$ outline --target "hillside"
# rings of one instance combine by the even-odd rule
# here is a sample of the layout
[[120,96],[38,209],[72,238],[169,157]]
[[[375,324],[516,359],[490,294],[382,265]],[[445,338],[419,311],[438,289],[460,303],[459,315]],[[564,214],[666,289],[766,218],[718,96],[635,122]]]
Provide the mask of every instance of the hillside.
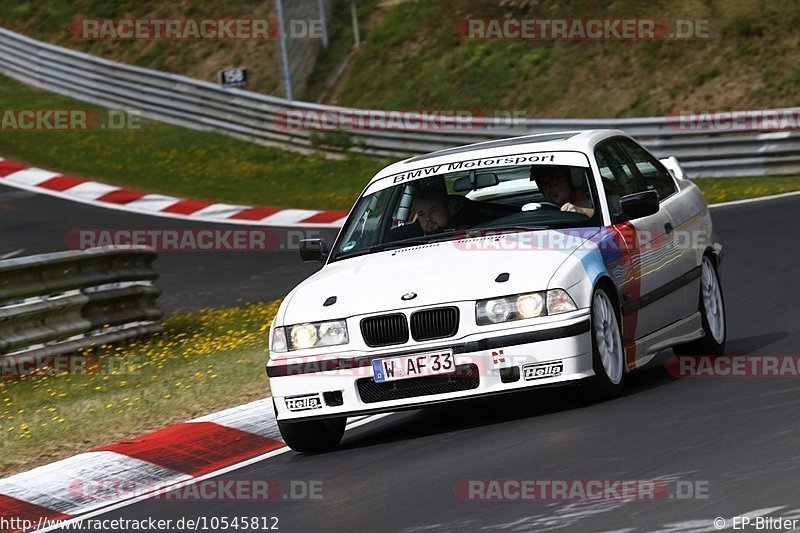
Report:
[[268,93],[276,93],[280,91],[275,41],[242,40],[234,41],[168,41],[146,40],[116,41],[103,40],[95,41],[75,39],[70,31],[70,23],[81,18],[175,18],[230,17],[268,18],[273,16],[273,0],[204,0],[199,2],[182,0],[177,2],[160,1],[144,2],[135,0],[29,0],[7,0],[4,9],[0,10],[0,25],[38,39],[111,59],[215,82],[218,69],[245,65],[250,66],[250,88]]
[[[798,105],[800,99],[800,12],[794,2],[750,2],[746,0],[682,0],[641,3],[628,0],[605,2],[590,0],[558,1],[548,0],[434,0],[395,4],[368,34],[366,42],[332,100],[342,105],[384,108],[426,108],[500,110],[519,110],[531,117],[617,117],[667,114],[680,109],[735,109]],[[719,38],[687,41],[532,41],[464,40],[453,30],[457,21],[468,17],[611,18],[711,19]]]

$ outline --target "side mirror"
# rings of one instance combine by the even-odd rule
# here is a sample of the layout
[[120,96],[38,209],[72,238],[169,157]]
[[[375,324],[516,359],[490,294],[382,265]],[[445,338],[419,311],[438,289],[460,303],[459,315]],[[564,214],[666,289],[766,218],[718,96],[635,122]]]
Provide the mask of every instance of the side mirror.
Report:
[[658,195],[654,189],[642,192],[636,193],[624,196],[620,198],[620,207],[624,215],[629,219],[636,219],[648,216],[656,213],[660,210]]
[[328,253],[327,247],[323,239],[305,239],[299,241],[299,251],[301,259],[305,262],[323,262],[327,259]]

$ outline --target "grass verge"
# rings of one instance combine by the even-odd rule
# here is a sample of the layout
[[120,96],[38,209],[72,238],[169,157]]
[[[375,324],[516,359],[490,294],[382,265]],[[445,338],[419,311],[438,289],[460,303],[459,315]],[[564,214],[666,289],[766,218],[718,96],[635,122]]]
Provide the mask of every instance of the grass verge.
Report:
[[87,361],[84,372],[40,372],[12,378],[5,377],[10,369],[6,365],[0,386],[0,477],[73,455],[101,445],[140,435],[175,423],[268,396],[269,389],[264,367],[268,358],[267,345],[268,329],[280,301],[237,308],[199,311],[170,317],[164,322],[165,332],[149,338],[132,341],[114,346],[103,346],[80,353],[80,360]]
[[[368,179],[389,162],[366,156],[347,155],[344,159],[333,159],[318,155],[308,155],[252,144],[219,133],[203,132],[145,121],[140,129],[79,131],[56,130],[44,131],[3,131],[0,135],[0,156],[55,171],[150,192],[243,204],[316,209],[349,209]],[[0,99],[3,109],[94,110],[103,118],[107,110],[71,99],[31,88],[0,75]]]
[[759,197],[789,192],[800,191],[800,176],[791,176],[785,177],[775,176],[767,177],[708,178],[697,178],[693,180],[702,191],[709,204]]

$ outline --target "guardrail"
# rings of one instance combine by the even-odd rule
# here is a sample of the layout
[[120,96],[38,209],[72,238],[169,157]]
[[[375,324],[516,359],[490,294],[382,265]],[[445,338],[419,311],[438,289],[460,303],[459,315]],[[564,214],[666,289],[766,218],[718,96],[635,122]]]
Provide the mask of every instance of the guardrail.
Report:
[[161,291],[152,283],[158,278],[152,264],[158,255],[153,251],[129,249],[109,250],[94,250],[60,252],[0,261],[0,353],[3,357],[60,355],[97,344],[103,344],[161,331],[162,327],[159,321],[162,315],[155,302]]
[[[218,131],[253,142],[394,156],[422,153],[463,144],[517,135],[579,129],[616,128],[636,137],[659,157],[677,156],[689,176],[749,176],[800,173],[800,134],[787,131],[767,133],[760,129],[733,132],[692,130],[676,127],[674,118],[660,117],[608,119],[533,119],[473,118],[471,129],[450,129],[439,131],[400,128],[360,129],[336,133],[287,128],[286,115],[293,112],[334,113],[356,117],[369,117],[377,111],[298,102],[237,89],[225,89],[208,82],[119,63],[49,44],[0,28],[0,72],[28,84],[91,103],[115,109],[137,110],[146,118],[196,129]],[[797,113],[798,109],[780,109],[778,113]]]

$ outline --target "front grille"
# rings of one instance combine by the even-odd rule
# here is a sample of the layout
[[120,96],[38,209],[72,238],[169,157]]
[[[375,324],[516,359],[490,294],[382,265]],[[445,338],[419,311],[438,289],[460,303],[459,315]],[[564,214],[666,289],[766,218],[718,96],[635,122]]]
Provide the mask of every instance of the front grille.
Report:
[[423,396],[455,392],[474,389],[478,387],[480,381],[478,367],[474,364],[457,365],[455,374],[443,376],[427,376],[389,382],[377,383],[371,378],[364,378],[357,380],[357,387],[361,400],[365,403],[374,403]]
[[408,326],[405,315],[401,313],[366,318],[361,321],[361,330],[362,336],[366,344],[371,347],[378,347],[404,343],[408,342],[409,336]]
[[458,325],[459,311],[457,307],[445,307],[414,312],[411,316],[411,334],[414,340],[419,341],[446,338],[455,335],[458,329]]

